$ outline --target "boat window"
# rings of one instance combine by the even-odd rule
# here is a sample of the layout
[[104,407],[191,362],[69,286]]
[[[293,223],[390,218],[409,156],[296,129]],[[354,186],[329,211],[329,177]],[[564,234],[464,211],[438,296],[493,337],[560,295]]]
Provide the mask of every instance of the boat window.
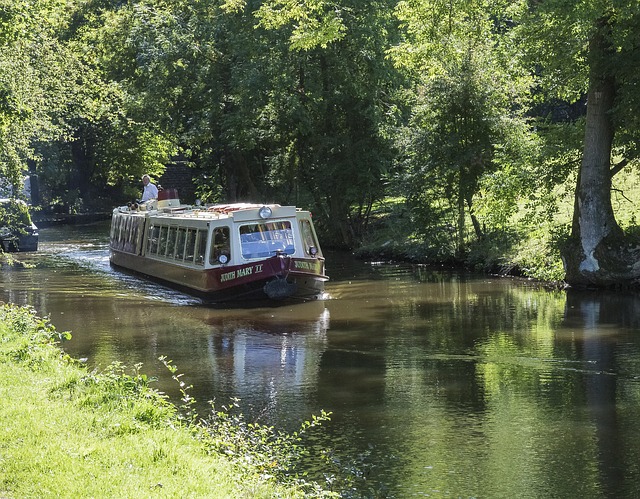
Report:
[[279,221],[275,222],[270,222],[244,225],[240,227],[240,236],[242,251],[243,258],[263,258],[275,255],[279,253],[289,254],[293,254],[295,250],[293,235],[290,221]]
[[158,246],[160,233],[160,226],[150,226],[149,231],[149,237],[147,249],[147,254],[156,254],[158,250]]
[[124,229],[123,240],[123,251],[133,253],[132,236],[132,232],[133,220],[131,217],[127,217],[123,229]]
[[196,245],[196,236],[198,231],[195,229],[187,229],[186,236],[184,261],[191,263],[194,261],[194,257]]
[[177,227],[168,227],[168,232],[166,254],[165,256],[172,259],[175,252],[176,239],[177,233]]
[[131,223],[130,236],[130,252],[138,254],[138,237],[140,230],[139,218],[135,218],[137,219],[132,219]]
[[115,242],[115,247],[120,250],[122,249],[122,225],[124,224],[124,220],[125,220],[123,216],[118,216],[117,219],[116,228],[114,236]]
[[111,246],[115,248],[116,238],[116,234],[118,233],[120,220],[121,220],[121,216],[118,214],[114,214],[112,218],[111,233],[110,232]]
[[197,235],[195,261],[196,265],[204,265],[205,255],[206,251],[207,237],[207,232],[202,230],[198,230]]
[[136,249],[136,254],[142,254],[142,251],[144,242],[145,220],[140,218],[137,221],[137,231],[135,243]]
[[115,249],[118,249],[119,231],[120,222],[122,217],[118,214],[114,214],[112,218],[112,224],[110,238],[110,246]]
[[319,248],[310,220],[306,219],[300,220],[300,225],[304,248],[305,253],[310,256],[316,256],[319,252]]
[[162,226],[160,228],[160,232],[158,250],[158,255],[163,257],[166,252],[167,242],[168,227]]
[[177,231],[175,257],[176,260],[183,260],[185,252],[186,230],[185,228],[178,228]]
[[[231,260],[230,239],[230,231],[228,227],[219,227],[214,229],[212,239],[210,258],[209,263],[213,265],[222,263],[226,263]],[[226,257],[226,259],[222,258],[223,262],[220,257]]]
[[120,225],[119,240],[120,243],[119,246],[121,250],[124,250],[127,238],[128,223],[131,219],[127,217],[123,217],[123,218]]

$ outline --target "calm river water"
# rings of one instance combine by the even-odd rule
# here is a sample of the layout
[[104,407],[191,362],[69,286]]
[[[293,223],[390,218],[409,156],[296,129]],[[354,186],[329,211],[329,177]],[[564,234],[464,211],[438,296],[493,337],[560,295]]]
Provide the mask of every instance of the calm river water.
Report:
[[248,417],[290,431],[323,409],[332,412],[332,420],[313,436],[316,448],[331,448],[344,467],[354,464],[362,471],[352,497],[571,498],[640,497],[640,296],[636,294],[545,291],[520,281],[429,269],[421,266],[363,263],[343,254],[327,255],[328,286],[326,300],[277,308],[228,309],[206,306],[191,297],[113,270],[108,264],[107,224],[42,229],[40,252],[20,257],[37,265],[33,269],[1,271],[0,300],[32,305],[60,330],[70,330],[74,337],[63,346],[72,356],[87,359],[88,365],[104,367],[116,360],[130,366],[142,363],[142,372],[158,377],[157,388],[176,396],[179,389],[157,357],[163,355],[172,360],[202,406],[214,398],[220,406],[236,396]]

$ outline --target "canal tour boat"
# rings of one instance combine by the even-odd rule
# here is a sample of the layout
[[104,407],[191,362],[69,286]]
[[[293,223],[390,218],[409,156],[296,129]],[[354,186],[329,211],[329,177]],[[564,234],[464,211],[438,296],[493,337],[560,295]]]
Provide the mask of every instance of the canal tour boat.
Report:
[[317,239],[310,212],[291,206],[281,206],[277,204],[233,204],[202,206],[192,206],[181,204],[175,189],[166,189],[159,192],[158,199],[113,209],[110,236],[110,262],[115,266],[163,281],[212,302],[255,300],[316,299],[322,295],[327,277],[325,273],[325,262]]

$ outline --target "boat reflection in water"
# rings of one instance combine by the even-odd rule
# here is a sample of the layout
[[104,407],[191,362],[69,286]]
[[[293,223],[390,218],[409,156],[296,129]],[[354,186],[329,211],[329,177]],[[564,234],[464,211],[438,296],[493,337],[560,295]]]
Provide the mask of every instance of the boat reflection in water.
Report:
[[[259,418],[268,420],[272,424],[279,420],[297,425],[308,418],[315,409],[306,407],[303,401],[309,399],[317,390],[321,357],[326,348],[329,323],[329,311],[320,300],[275,309],[263,308],[248,311],[208,309],[210,315],[204,319],[210,332],[206,335],[206,351],[184,351],[192,360],[177,360],[176,365],[183,367],[188,374],[197,377],[199,386],[194,386],[194,397],[201,403],[215,398],[216,407],[227,404],[232,398],[238,398],[243,412],[251,419]],[[189,368],[189,364],[199,366],[200,372],[194,372]],[[195,356],[206,356],[206,360],[192,358]]]

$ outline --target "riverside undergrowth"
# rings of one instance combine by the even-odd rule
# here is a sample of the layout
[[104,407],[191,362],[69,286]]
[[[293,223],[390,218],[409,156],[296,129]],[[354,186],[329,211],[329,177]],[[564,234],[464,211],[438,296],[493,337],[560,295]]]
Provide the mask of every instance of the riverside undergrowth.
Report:
[[[270,427],[245,422],[243,416],[212,407],[212,416],[203,419],[195,413],[187,388],[183,386],[183,405],[177,408],[164,394],[150,387],[151,380],[136,366],[130,370],[118,362],[101,371],[91,371],[64,353],[59,344],[71,335],[57,330],[50,322],[37,316],[33,309],[3,304],[0,308],[0,395],[4,403],[0,407],[0,497],[13,497],[128,497],[253,497],[257,498],[338,497],[338,493],[326,490],[292,469],[293,462],[305,452],[300,444],[305,433],[329,418],[326,413],[303,424],[301,430],[292,434],[281,433]],[[181,381],[170,361],[163,359],[177,380]]]
[[330,420],[330,414],[323,410],[319,416],[313,415],[311,420],[303,422],[299,430],[291,433],[281,431],[272,426],[247,421],[240,410],[239,399],[231,399],[228,404],[216,407],[214,400],[210,402],[211,411],[203,417],[199,415],[195,408],[197,401],[188,393],[191,388],[182,381],[182,376],[169,359],[163,356],[159,359],[172,374],[173,378],[179,385],[182,396],[179,417],[194,430],[209,452],[226,456],[244,473],[258,472],[260,477],[267,480],[272,479],[294,485],[311,497],[324,497],[330,494],[318,483],[307,478],[306,472],[300,470],[299,463],[309,455],[309,449],[303,445],[303,441],[311,429],[318,427],[324,422]]
[[[315,429],[330,420],[331,413],[322,410],[320,415],[312,415],[311,420],[304,421],[298,430],[290,433],[279,430],[273,426],[247,420],[241,410],[240,399],[234,398],[224,405],[217,406],[215,401],[210,401],[210,411],[202,417],[196,410],[197,402],[189,393],[193,387],[182,382],[183,375],[165,356],[158,358],[172,374],[173,379],[178,383],[181,396],[178,417],[194,430],[209,452],[223,455],[230,460],[244,473],[259,473],[259,478],[289,484],[304,492],[306,497],[337,497],[352,499],[375,497],[380,498],[387,497],[386,490],[381,485],[372,483],[369,479],[374,467],[369,460],[369,451],[348,459],[341,456],[334,449],[324,448],[312,456],[307,441]],[[316,465],[321,462],[321,472],[317,469],[312,477],[307,466],[312,462]]]

